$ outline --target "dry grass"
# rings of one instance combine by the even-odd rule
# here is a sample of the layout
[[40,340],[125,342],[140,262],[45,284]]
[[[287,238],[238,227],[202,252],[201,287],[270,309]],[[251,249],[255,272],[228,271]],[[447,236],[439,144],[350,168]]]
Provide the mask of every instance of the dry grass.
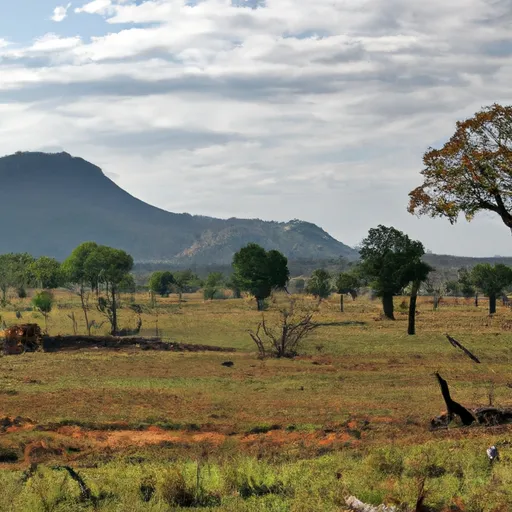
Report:
[[[429,298],[420,298],[418,306],[417,336],[406,336],[407,318],[399,309],[402,299],[397,298],[397,322],[381,320],[379,302],[363,298],[345,303],[345,314],[338,311],[337,297],[321,304],[315,320],[323,324],[305,345],[303,355],[293,360],[258,360],[247,330],[256,327],[261,317],[249,299],[205,302],[196,294],[179,305],[176,298],[159,300],[158,326],[164,338],[185,343],[209,344],[237,348],[236,354],[201,353],[84,351],[69,353],[38,353],[0,358],[0,416],[23,416],[42,426],[53,423],[82,425],[82,430],[57,431],[57,426],[46,434],[55,442],[66,443],[65,439],[80,439],[82,453],[98,453],[108,445],[124,450],[145,444],[136,442],[136,436],[125,433],[117,443],[84,435],[84,428],[103,427],[112,422],[124,422],[126,431],[160,424],[159,442],[184,445],[182,456],[192,452],[194,443],[208,440],[219,450],[232,439],[239,451],[272,453],[273,445],[281,456],[290,451],[309,456],[326,448],[363,450],[394,444],[413,448],[428,443],[456,443],[465,438],[479,446],[508,437],[507,427],[485,432],[483,428],[457,429],[433,433],[428,430],[429,419],[445,407],[433,375],[438,370],[450,383],[454,398],[469,407],[488,404],[490,385],[493,381],[495,405],[511,406],[512,312],[502,307],[492,319],[488,316],[485,302],[477,309],[469,301],[450,299],[434,312]],[[59,308],[50,314],[50,334],[71,334],[72,324],[67,315],[73,310],[85,332],[76,297],[63,292],[58,294]],[[16,447],[39,438],[39,431],[14,429],[2,435],[0,445]],[[452,347],[443,335],[447,332],[461,341],[483,361],[478,366]],[[144,313],[144,334],[155,334],[155,314]],[[121,326],[135,324],[135,315],[126,307],[121,311]],[[1,312],[7,325],[17,322],[14,310]],[[37,314],[25,310],[22,321],[41,321]],[[134,301],[148,306],[147,296],[137,295]],[[220,366],[227,358],[235,363],[233,369]],[[266,315],[275,315],[276,303]],[[28,307],[28,300],[15,307]]]
[[[3,415],[27,416],[40,423],[66,420],[107,422],[112,421],[141,422],[153,419],[183,424],[195,423],[209,428],[242,431],[258,424],[296,425],[312,424],[318,427],[345,422],[350,417],[363,417],[374,423],[384,416],[401,428],[406,423],[424,424],[444,406],[432,375],[437,370],[451,383],[455,397],[469,406],[488,403],[488,382],[494,381],[495,402],[504,404],[511,399],[509,366],[512,358],[512,333],[506,327],[511,312],[503,308],[493,319],[489,318],[484,305],[477,309],[468,304],[446,304],[434,313],[427,298],[420,300],[417,337],[406,336],[406,316],[399,313],[397,322],[381,321],[379,303],[364,299],[348,304],[344,315],[338,312],[335,300],[322,304],[315,320],[323,324],[306,344],[303,356],[293,360],[256,360],[253,343],[246,331],[261,319],[248,300],[205,302],[192,295],[179,307],[173,298],[160,301],[159,327],[164,337],[182,342],[236,347],[238,352],[233,354],[83,351],[75,353],[30,354],[0,358],[0,410]],[[52,333],[70,333],[67,304],[79,315],[74,296],[61,294],[59,307],[51,315]],[[481,358],[484,364],[476,365],[448,344],[444,336],[445,331],[459,338]],[[121,318],[127,325],[134,315],[125,308]],[[236,364],[231,370],[220,365],[228,357]],[[8,324],[15,321],[14,312],[2,315]],[[25,311],[23,319],[37,320],[37,314]],[[146,326],[155,319],[146,313],[144,320]],[[142,303],[147,297],[136,296],[137,302]]]

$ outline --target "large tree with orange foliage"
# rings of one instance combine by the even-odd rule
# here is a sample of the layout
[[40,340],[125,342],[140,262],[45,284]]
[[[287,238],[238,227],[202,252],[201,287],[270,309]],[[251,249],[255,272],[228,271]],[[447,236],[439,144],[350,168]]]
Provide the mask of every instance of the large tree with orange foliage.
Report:
[[512,230],[512,106],[503,106],[495,104],[481,110],[471,118],[457,123],[457,129],[449,141],[440,149],[429,149],[425,154],[423,159],[425,167],[421,173],[424,179],[423,184],[410,193],[409,212],[434,217],[447,217],[452,224],[456,222],[460,214],[464,214],[468,222],[480,211],[486,210],[498,214],[504,224]]

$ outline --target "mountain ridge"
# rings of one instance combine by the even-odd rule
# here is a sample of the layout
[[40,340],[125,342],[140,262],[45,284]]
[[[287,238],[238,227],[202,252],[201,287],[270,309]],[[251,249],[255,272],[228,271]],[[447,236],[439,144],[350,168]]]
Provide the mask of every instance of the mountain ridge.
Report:
[[48,255],[62,260],[81,242],[91,240],[123,249],[132,254],[136,261],[165,261],[183,264],[228,263],[239,248],[250,242],[258,243],[267,249],[278,249],[291,259],[304,258],[325,259],[343,257],[351,260],[357,258],[357,252],[334,238],[315,224],[295,219],[287,222],[265,221],[258,219],[221,218],[170,212],[141,201],[120,187],[103,172],[101,168],[69,153],[18,152],[0,159],[0,218],[5,219],[0,240],[0,252],[29,252],[35,256]]

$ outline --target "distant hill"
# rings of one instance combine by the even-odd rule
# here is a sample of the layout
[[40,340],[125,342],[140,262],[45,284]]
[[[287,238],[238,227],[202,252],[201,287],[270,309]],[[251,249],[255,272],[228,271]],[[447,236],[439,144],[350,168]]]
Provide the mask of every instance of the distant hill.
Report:
[[512,267],[512,257],[501,256],[487,257],[470,257],[447,255],[442,255],[427,253],[423,259],[432,266],[437,269],[457,269],[465,267],[467,268],[471,268],[476,265],[482,263],[488,263],[494,265],[498,263],[504,264]]
[[277,249],[293,260],[302,259],[322,260],[344,258],[351,260],[357,258],[357,252],[334,238],[314,224],[296,220],[285,223],[263,221],[256,219],[231,219],[225,220],[201,216],[171,213],[152,206],[130,195],[107,177],[100,168],[80,158],[73,157],[67,153],[52,154],[33,152],[20,152],[0,159],[0,214],[1,222],[0,252],[29,252],[35,256],[48,255],[63,260],[79,243],[90,240],[123,249],[130,253],[137,262],[165,261],[182,266],[191,264],[198,265],[228,264],[237,250],[250,242],[258,243],[267,249]]

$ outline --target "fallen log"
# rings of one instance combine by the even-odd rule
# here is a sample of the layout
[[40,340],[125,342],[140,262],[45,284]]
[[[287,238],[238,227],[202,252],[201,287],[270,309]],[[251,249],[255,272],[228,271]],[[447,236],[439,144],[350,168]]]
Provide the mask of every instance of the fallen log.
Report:
[[345,498],[345,502],[349,509],[355,512],[398,512],[398,508],[393,506],[389,506],[383,505],[375,506],[367,504],[361,501],[354,496],[350,496]]
[[448,384],[437,372],[436,377],[440,385],[442,395],[447,408],[447,413],[437,416],[431,420],[431,429],[446,428],[452,420],[454,415],[458,415],[461,419],[462,423],[466,426],[476,423],[483,426],[494,426],[508,424],[512,424],[512,409],[507,409],[492,407],[482,407],[474,409],[468,409],[453,400],[450,395]]
[[231,348],[194,344],[188,344],[163,341],[159,338],[99,336],[73,335],[71,336],[43,336],[42,341],[43,350],[47,352],[66,351],[73,350],[97,348],[118,350],[127,349],[153,350],[164,351],[189,352],[209,351],[218,352],[233,352],[237,349]]
[[461,405],[453,400],[450,395],[449,388],[447,382],[441,377],[439,373],[436,373],[435,375],[439,383],[441,390],[441,392],[447,408],[449,420],[453,419],[453,415],[458,415],[461,419],[462,423],[466,426],[468,426],[475,422],[475,418],[471,412]]
[[446,336],[451,345],[461,350],[471,359],[475,362],[479,364],[481,363],[479,359],[467,349],[459,342],[455,339],[447,334],[446,335]]

